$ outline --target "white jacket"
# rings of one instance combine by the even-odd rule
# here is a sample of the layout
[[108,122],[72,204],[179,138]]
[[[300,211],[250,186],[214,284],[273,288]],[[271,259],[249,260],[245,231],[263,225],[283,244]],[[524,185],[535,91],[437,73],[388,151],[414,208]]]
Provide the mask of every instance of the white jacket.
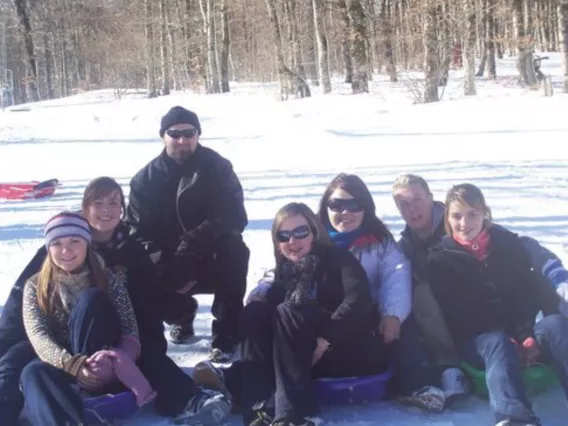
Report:
[[398,247],[395,241],[390,239],[386,241],[352,248],[351,251],[361,264],[365,270],[370,283],[373,301],[378,304],[381,316],[396,316],[402,323],[409,315],[412,308],[412,275],[410,263]]

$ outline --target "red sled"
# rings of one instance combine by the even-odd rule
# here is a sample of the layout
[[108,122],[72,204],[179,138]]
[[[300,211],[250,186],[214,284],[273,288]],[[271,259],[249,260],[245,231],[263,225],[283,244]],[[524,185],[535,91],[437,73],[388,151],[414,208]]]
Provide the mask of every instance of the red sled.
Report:
[[53,195],[57,186],[59,185],[59,181],[56,178],[44,181],[34,181],[26,183],[0,183],[0,198],[5,199],[20,200],[41,198]]

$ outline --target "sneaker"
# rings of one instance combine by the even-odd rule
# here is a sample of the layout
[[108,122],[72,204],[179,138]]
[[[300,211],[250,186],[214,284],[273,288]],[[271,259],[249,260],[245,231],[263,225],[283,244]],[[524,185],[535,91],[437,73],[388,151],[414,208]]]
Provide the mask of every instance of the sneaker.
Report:
[[259,409],[254,411],[253,415],[252,420],[248,425],[249,426],[271,426],[272,424],[272,418],[266,411],[262,409]]
[[445,393],[441,389],[431,386],[427,386],[413,393],[412,395],[398,398],[398,401],[403,404],[416,406],[425,410],[438,413],[443,411],[445,404]]
[[447,368],[442,374],[442,389],[444,390],[446,401],[446,405],[451,405],[456,401],[469,395],[470,390],[467,380],[463,371],[458,368]]
[[494,425],[497,426],[540,426],[540,424],[538,423],[533,423],[519,422],[511,420],[504,420]]
[[212,362],[219,363],[223,363],[230,362],[232,359],[236,350],[236,349],[229,351],[225,352],[218,348],[211,348],[209,355],[209,360]]
[[189,425],[210,426],[219,424],[227,418],[231,410],[230,402],[224,394],[213,390],[205,389],[201,389],[188,403],[184,411],[174,419],[174,423],[180,425]]
[[174,325],[170,332],[170,341],[175,344],[187,344],[193,341],[195,337],[195,331],[194,333],[193,322],[185,325]]
[[317,426],[323,423],[322,418],[316,417],[302,417],[300,418],[286,418],[279,420],[274,421],[271,426]]
[[192,376],[193,380],[198,387],[215,390],[223,393],[232,399],[225,385],[223,370],[214,366],[210,361],[202,361],[195,365]]

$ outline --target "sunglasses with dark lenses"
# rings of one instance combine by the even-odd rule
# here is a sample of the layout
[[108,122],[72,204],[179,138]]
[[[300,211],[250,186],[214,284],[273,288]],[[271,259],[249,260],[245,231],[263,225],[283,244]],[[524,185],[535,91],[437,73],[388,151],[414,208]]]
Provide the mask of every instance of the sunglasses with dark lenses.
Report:
[[181,130],[175,129],[168,129],[166,132],[167,135],[173,139],[179,139],[183,136],[185,138],[190,138],[196,135],[198,131],[194,128],[190,128],[192,129],[185,129]]
[[327,205],[329,209],[337,213],[340,213],[346,211],[352,213],[361,212],[363,209],[358,203],[355,199],[344,199],[332,198],[328,200]]
[[311,232],[309,226],[305,225],[302,225],[290,231],[277,231],[276,236],[278,242],[283,243],[289,242],[292,237],[295,239],[304,239],[309,236]]

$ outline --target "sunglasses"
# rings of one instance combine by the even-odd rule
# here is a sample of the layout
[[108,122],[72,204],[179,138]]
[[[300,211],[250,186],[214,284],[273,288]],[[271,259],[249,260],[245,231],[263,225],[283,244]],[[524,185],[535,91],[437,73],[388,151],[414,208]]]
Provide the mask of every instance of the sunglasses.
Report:
[[173,139],[179,139],[182,137],[186,138],[190,138],[196,135],[198,131],[194,128],[190,128],[192,129],[185,129],[181,130],[175,129],[168,129],[166,132],[167,135]]
[[302,225],[290,231],[278,231],[276,234],[276,238],[279,243],[284,243],[288,242],[292,237],[295,239],[304,239],[308,237],[311,233],[309,226],[305,225]]
[[327,204],[328,208],[334,212],[339,213],[346,211],[352,213],[361,212],[363,209],[355,199],[343,199],[333,198],[329,199]]

